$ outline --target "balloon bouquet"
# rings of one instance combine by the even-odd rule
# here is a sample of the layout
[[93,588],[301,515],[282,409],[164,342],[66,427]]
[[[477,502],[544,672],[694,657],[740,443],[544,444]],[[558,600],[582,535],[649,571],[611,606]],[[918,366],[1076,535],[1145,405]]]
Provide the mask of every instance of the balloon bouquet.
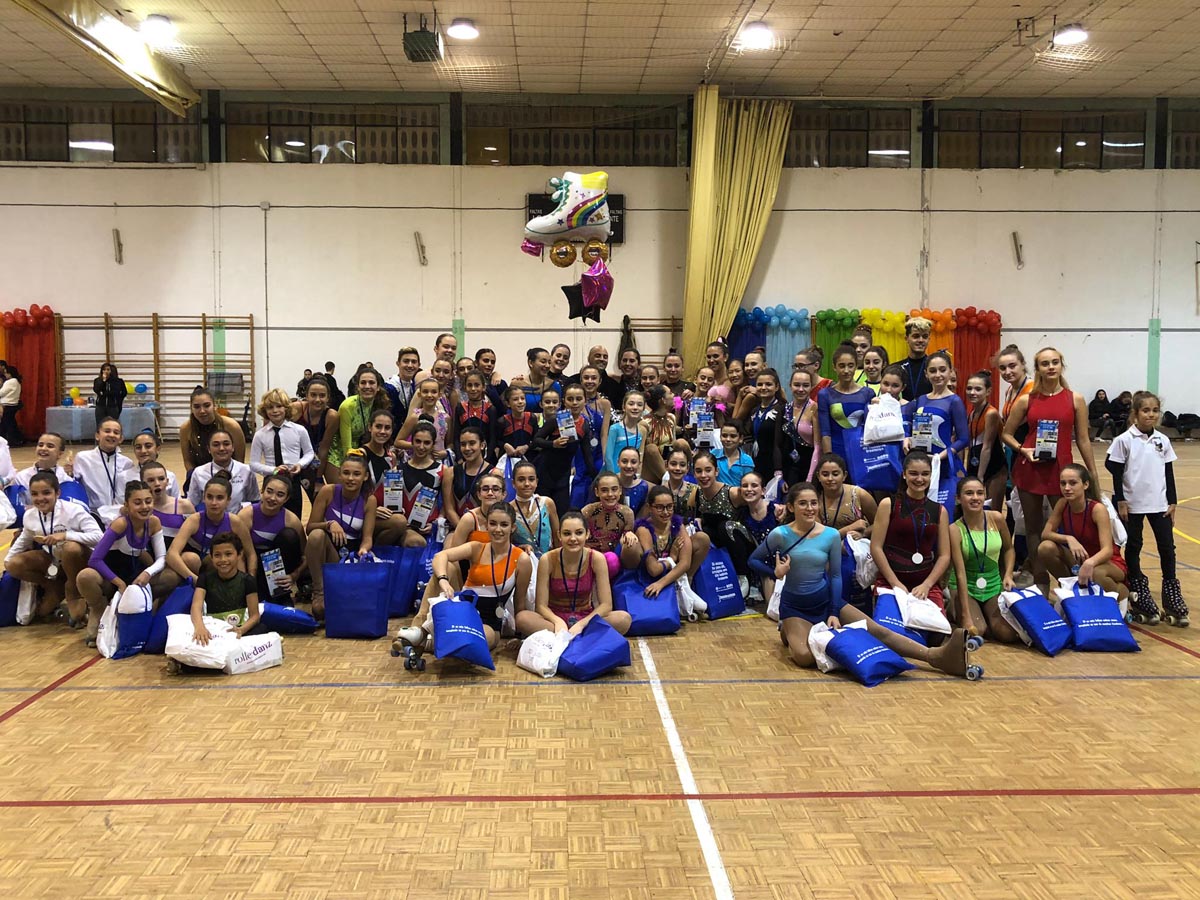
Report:
[[[955,309],[954,313],[958,328],[954,334],[954,353],[955,365],[959,372],[959,394],[963,395],[966,379],[972,374],[980,370],[993,368],[993,360],[1000,348],[1000,335],[1002,328],[1002,319],[997,311],[967,307]],[[999,400],[999,379],[993,378],[991,402],[995,405]]]
[[873,343],[884,348],[890,361],[899,361],[907,356],[908,348],[904,338],[904,325],[906,317],[904,313],[899,311],[887,311],[877,308],[863,309],[861,315],[862,323],[871,327]]
[[808,346],[811,339],[811,324],[808,309],[789,308],[782,303],[772,307],[756,307],[751,310],[739,309],[735,315],[734,326],[729,335],[729,350],[732,357],[741,358],[756,347],[765,346],[767,366],[777,369],[783,379],[790,370],[793,354]]
[[[583,174],[568,171],[560,178],[550,178],[551,195],[557,204],[554,210],[528,220],[521,248],[524,253],[541,258],[548,242],[552,244],[549,253],[551,262],[562,269],[573,265],[578,255],[589,267],[578,283],[561,287],[569,303],[569,319],[582,318],[600,322],[600,310],[606,309],[610,300],[614,282],[606,264],[609,254],[608,240],[612,232],[607,199],[608,174],[601,171]],[[582,243],[582,250],[577,254],[575,243]]]

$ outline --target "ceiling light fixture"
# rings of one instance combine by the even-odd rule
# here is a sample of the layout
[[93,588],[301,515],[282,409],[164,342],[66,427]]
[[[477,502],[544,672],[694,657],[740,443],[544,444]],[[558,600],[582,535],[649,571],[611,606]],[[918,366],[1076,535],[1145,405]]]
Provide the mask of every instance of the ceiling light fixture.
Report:
[[306,146],[305,142],[298,140],[285,140],[285,145],[289,147],[301,148]]
[[484,146],[482,149],[486,152],[496,152],[498,147],[494,146]]
[[1083,140],[1079,140],[1075,142],[1075,146],[1080,147],[1085,147],[1087,146],[1087,142]]
[[764,50],[771,49],[774,45],[774,33],[764,21],[758,21],[746,25],[741,29],[738,38],[742,50]]
[[1055,32],[1052,43],[1058,46],[1072,46],[1080,44],[1087,41],[1089,34],[1080,24],[1074,23],[1063,27]]
[[156,48],[160,48],[174,46],[178,29],[168,16],[160,14],[151,14],[146,17],[141,24],[139,32],[147,44]]
[[479,32],[472,20],[465,18],[455,18],[446,31],[447,36],[453,38],[463,40],[471,40],[475,39],[479,36]]
[[114,152],[114,144],[110,142],[98,140],[78,140],[76,141],[69,141],[69,148],[83,150],[107,152]]

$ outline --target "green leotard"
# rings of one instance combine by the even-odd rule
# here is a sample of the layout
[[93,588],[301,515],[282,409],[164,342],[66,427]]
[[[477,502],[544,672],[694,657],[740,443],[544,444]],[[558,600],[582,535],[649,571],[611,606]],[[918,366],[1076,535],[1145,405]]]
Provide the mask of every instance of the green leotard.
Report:
[[359,447],[368,438],[369,422],[373,410],[367,406],[356,395],[348,398],[338,407],[339,421],[339,430],[331,440],[328,456],[328,462],[338,468],[345,459],[345,454],[348,449]]
[[[956,532],[961,543],[968,586],[968,595],[980,603],[996,598],[1003,588],[999,560],[1002,547],[1001,536],[984,515],[986,532],[973,530],[968,533],[964,520],[959,520],[952,524],[952,531]],[[957,591],[956,571],[951,567],[947,587],[951,591]],[[982,574],[988,581],[983,589],[977,586],[982,561]]]

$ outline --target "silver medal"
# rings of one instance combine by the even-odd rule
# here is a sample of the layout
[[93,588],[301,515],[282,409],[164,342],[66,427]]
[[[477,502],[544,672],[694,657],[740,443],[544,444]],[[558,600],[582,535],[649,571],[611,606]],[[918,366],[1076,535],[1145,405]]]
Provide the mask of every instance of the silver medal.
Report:
[[913,563],[919,565],[924,562],[924,555],[918,551],[913,553],[911,558]]
[[47,566],[46,576],[50,579],[56,578],[59,572],[59,568],[57,564],[52,562]]
[[976,580],[976,587],[981,590],[987,588],[988,581],[986,577],[981,574]]

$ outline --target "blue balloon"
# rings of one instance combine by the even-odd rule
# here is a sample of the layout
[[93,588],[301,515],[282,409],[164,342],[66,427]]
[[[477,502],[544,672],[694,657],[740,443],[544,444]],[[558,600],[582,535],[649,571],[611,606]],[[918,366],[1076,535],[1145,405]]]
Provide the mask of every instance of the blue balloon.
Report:
[[800,322],[794,318],[789,321],[788,326],[788,331],[797,331],[800,327]]
[[745,324],[749,315],[745,309],[739,308],[735,315],[735,324],[741,326]]
[[773,311],[775,315],[781,317],[785,315],[787,311],[787,307],[783,304],[779,304],[775,306]]
[[769,325],[772,327],[778,327],[780,322],[779,316],[772,315],[769,321]]
[[143,394],[147,393],[148,389],[147,385],[144,383],[138,383],[135,388],[135,393],[139,394]]
[[765,324],[768,320],[768,316],[766,312],[760,308],[755,308],[753,315],[756,324]]
[[62,406],[65,407],[74,407],[73,399],[69,396],[63,397]]
[[809,310],[806,308],[801,308],[799,311],[799,315],[801,319],[806,319],[810,318]]

